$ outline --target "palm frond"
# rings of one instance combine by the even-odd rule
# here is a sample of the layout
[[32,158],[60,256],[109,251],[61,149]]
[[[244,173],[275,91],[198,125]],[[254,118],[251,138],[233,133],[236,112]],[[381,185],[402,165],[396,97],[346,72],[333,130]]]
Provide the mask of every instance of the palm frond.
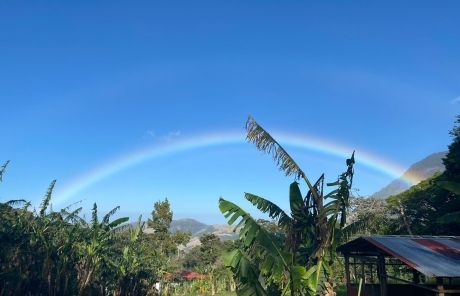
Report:
[[291,257],[288,253],[283,251],[281,247],[273,236],[269,233],[260,225],[246,212],[238,206],[233,203],[220,198],[219,203],[220,211],[224,214],[225,218],[229,218],[228,224],[231,225],[240,219],[238,226],[242,226],[239,232],[239,236],[245,247],[250,247],[254,246],[254,242],[257,241],[257,245],[262,248],[266,258],[269,256],[274,260],[274,264],[272,270],[273,273],[280,269],[275,267],[275,266],[282,267],[281,269],[289,269],[290,265]]
[[27,201],[23,199],[20,199],[16,200],[10,200],[5,203],[6,205],[11,206],[19,206],[23,205],[27,203]]
[[45,195],[39,207],[39,215],[42,216],[44,215],[49,206],[53,190],[56,183],[56,180],[53,180],[49,186]]
[[142,221],[142,215],[140,215],[137,222],[136,227],[134,230],[131,227],[130,233],[131,241],[136,241],[142,236],[145,223],[145,222]]
[[285,172],[286,176],[295,175],[297,178],[305,176],[305,174],[294,160],[278,142],[253,119],[250,115],[246,123],[247,140],[255,144],[257,149],[267,153],[271,155],[276,163],[280,170]]
[[268,213],[269,217],[273,219],[277,220],[279,225],[285,227],[289,227],[292,222],[291,217],[275,204],[272,202],[262,197],[249,193],[245,193],[245,198],[249,201],[261,211],[264,213]]
[[62,209],[65,210],[67,210],[65,211],[69,210],[69,209],[77,204],[82,203],[82,200],[78,200],[80,201],[77,201],[69,205]]
[[128,221],[130,219],[127,217],[121,217],[123,218],[119,218],[113,221],[109,224],[109,228],[114,228]]
[[0,168],[0,183],[3,179],[3,175],[10,161],[8,159]]
[[61,210],[61,213],[66,215],[65,216],[64,221],[67,222],[71,222],[73,223],[78,222],[82,222],[83,219],[79,216],[78,216],[81,211],[82,211],[82,207],[80,207],[68,213],[66,209]]
[[118,206],[114,208],[105,215],[102,220],[102,224],[107,224],[109,221],[110,217],[116,213],[120,208],[120,206]]
[[265,289],[259,280],[260,275],[261,271],[257,267],[256,265],[251,262],[250,258],[239,249],[236,249],[224,255],[224,262],[227,267],[235,274],[239,283],[237,290],[237,295],[252,296],[264,296],[268,295]]
[[262,151],[272,156],[272,157],[281,171],[284,171],[286,176],[295,175],[296,178],[303,178],[308,186],[309,190],[311,190],[313,195],[316,200],[320,198],[318,193],[309,180],[306,175],[300,167],[281,145],[262,127],[257,123],[253,117],[249,116],[246,124],[247,140],[255,144],[258,150]]

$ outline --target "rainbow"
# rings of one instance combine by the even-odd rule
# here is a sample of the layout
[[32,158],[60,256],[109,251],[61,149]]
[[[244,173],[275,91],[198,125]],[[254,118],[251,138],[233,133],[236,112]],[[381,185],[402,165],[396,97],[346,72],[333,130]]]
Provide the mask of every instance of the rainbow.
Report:
[[[200,134],[154,145],[135,150],[110,160],[82,174],[63,186],[61,190],[56,193],[55,203],[61,203],[76,195],[83,190],[126,169],[147,161],[175,154],[207,147],[235,144],[240,144],[245,142],[245,134],[240,131],[227,131],[229,132],[210,133]],[[413,175],[404,174],[405,169],[400,165],[378,156],[360,149],[356,149],[334,142],[309,136],[276,131],[271,134],[284,146],[299,148],[331,155],[342,158],[349,157],[352,151],[356,150],[358,163],[393,178],[401,178],[406,182],[411,185],[418,183],[420,178]]]

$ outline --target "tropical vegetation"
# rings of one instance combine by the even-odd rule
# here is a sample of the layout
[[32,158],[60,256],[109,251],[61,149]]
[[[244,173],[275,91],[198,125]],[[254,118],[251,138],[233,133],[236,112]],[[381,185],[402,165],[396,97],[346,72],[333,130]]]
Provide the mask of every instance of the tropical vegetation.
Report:
[[[324,195],[324,173],[313,184],[295,161],[279,143],[250,116],[246,125],[248,140],[256,145],[258,149],[271,154],[277,165],[288,176],[293,175],[296,180],[290,185],[289,194],[290,214],[286,213],[278,206],[267,199],[250,193],[245,193],[245,198],[261,211],[268,214],[282,231],[281,233],[270,232],[239,206],[222,198],[218,201],[222,213],[229,219],[228,224],[238,223],[241,246],[228,255],[227,262],[237,280],[239,294],[244,295],[333,295],[332,265],[336,259],[335,247],[348,232],[350,226],[346,227],[346,218],[353,178],[354,151],[346,162],[347,169],[336,181],[326,184],[334,189]],[[302,195],[297,180],[303,181],[309,189],[306,195]]]
[[[221,197],[218,207],[238,234],[238,240],[221,241],[214,233],[206,233],[200,237],[198,245],[185,247],[191,238],[191,233],[179,231],[171,232],[173,213],[168,199],[155,201],[150,218],[144,222],[141,217],[133,224],[125,217],[116,218],[119,206],[101,215],[96,203],[92,207],[90,219],[84,220],[79,202],[58,210],[52,208],[52,194],[57,181],[52,181],[39,206],[35,208],[26,200],[12,200],[0,203],[0,295],[245,295],[336,295],[343,284],[343,266],[335,250],[339,244],[361,234],[460,235],[460,115],[451,132],[452,142],[444,159],[445,170],[399,194],[383,199],[357,197],[352,195],[355,156],[353,151],[345,163],[345,169],[334,182],[326,183],[324,173],[313,183],[288,152],[270,134],[251,117],[247,121],[247,139],[260,150],[272,156],[279,169],[292,178],[287,199],[289,203],[289,212],[268,199],[252,193],[245,193],[244,197],[261,212],[268,216],[268,220],[254,218],[240,206]],[[0,181],[4,180],[9,164],[9,160],[0,167]],[[301,193],[301,188],[308,188],[306,193]]]
[[[128,218],[111,219],[120,208],[116,207],[104,215],[100,215],[96,203],[92,207],[91,218],[88,222],[80,216],[82,208],[72,205],[56,212],[51,206],[52,193],[56,183],[54,180],[49,187],[38,209],[31,209],[31,203],[23,200],[13,200],[0,204],[0,295],[175,295],[216,295],[220,292],[230,291],[234,282],[231,275],[219,261],[223,254],[231,245],[222,243],[216,237],[206,236],[201,239],[203,248],[198,251],[199,261],[192,267],[181,248],[190,238],[190,234],[182,232],[171,233],[168,229],[173,217],[168,200],[155,202],[151,217],[147,223],[153,233],[146,233],[145,224],[140,218],[135,224],[127,224]],[[180,274],[189,270],[202,272],[198,278],[184,279]],[[0,181],[4,175],[9,161],[0,168]],[[193,249],[187,256],[197,253]]]

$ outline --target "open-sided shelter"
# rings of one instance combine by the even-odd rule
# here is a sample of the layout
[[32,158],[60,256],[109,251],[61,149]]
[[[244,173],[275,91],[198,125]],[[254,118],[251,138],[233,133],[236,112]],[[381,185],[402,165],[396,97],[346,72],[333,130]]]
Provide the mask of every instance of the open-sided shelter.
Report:
[[343,254],[345,261],[345,273],[347,285],[347,295],[365,295],[372,296],[403,295],[407,296],[418,295],[460,295],[460,237],[456,236],[362,236],[341,246],[336,250]]

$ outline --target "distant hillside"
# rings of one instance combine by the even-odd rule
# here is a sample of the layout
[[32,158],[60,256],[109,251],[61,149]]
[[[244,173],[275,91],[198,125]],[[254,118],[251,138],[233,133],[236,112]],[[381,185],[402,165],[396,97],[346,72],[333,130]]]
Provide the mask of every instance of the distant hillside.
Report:
[[173,220],[170,227],[170,231],[173,232],[182,231],[191,232],[193,237],[194,236],[200,236],[203,234],[208,233],[212,233],[215,229],[210,225],[205,224],[193,219],[188,218],[184,218],[186,219]]
[[223,224],[208,225],[193,219],[187,218],[185,219],[173,220],[171,224],[170,230],[171,232],[182,231],[188,231],[192,233],[192,237],[189,243],[185,247],[184,249],[187,250],[191,249],[192,247],[200,245],[199,237],[205,234],[212,233],[219,237],[222,240],[232,240],[238,238],[238,234],[233,232],[234,227],[229,225]]
[[211,233],[215,234],[223,240],[231,239],[235,239],[238,235],[233,232],[234,227],[229,225],[223,224],[217,224],[211,225],[205,224],[193,219],[185,218],[186,219],[173,220],[171,224],[170,230],[171,232],[182,231],[188,231],[192,233],[192,237],[197,237],[198,239],[201,235]]
[[403,180],[405,176],[410,176],[414,177],[420,181],[431,177],[434,173],[439,172],[443,172],[445,168],[441,160],[446,156],[446,152],[437,152],[439,153],[434,153],[414,164],[405,172],[401,178],[394,180],[377,192],[370,197],[381,198],[386,198],[392,195],[400,193],[409,188],[409,185]]
[[[238,233],[233,232],[234,227],[226,224],[219,224],[211,225],[205,224],[194,219],[188,218],[173,220],[170,227],[170,232],[184,231],[192,233],[192,237],[190,241],[184,249],[189,249],[195,246],[200,245],[199,237],[205,234],[212,233],[218,236],[222,240],[232,240],[238,238]],[[146,226],[144,230],[145,233],[153,233],[153,229]],[[137,223],[130,223],[133,228]]]

